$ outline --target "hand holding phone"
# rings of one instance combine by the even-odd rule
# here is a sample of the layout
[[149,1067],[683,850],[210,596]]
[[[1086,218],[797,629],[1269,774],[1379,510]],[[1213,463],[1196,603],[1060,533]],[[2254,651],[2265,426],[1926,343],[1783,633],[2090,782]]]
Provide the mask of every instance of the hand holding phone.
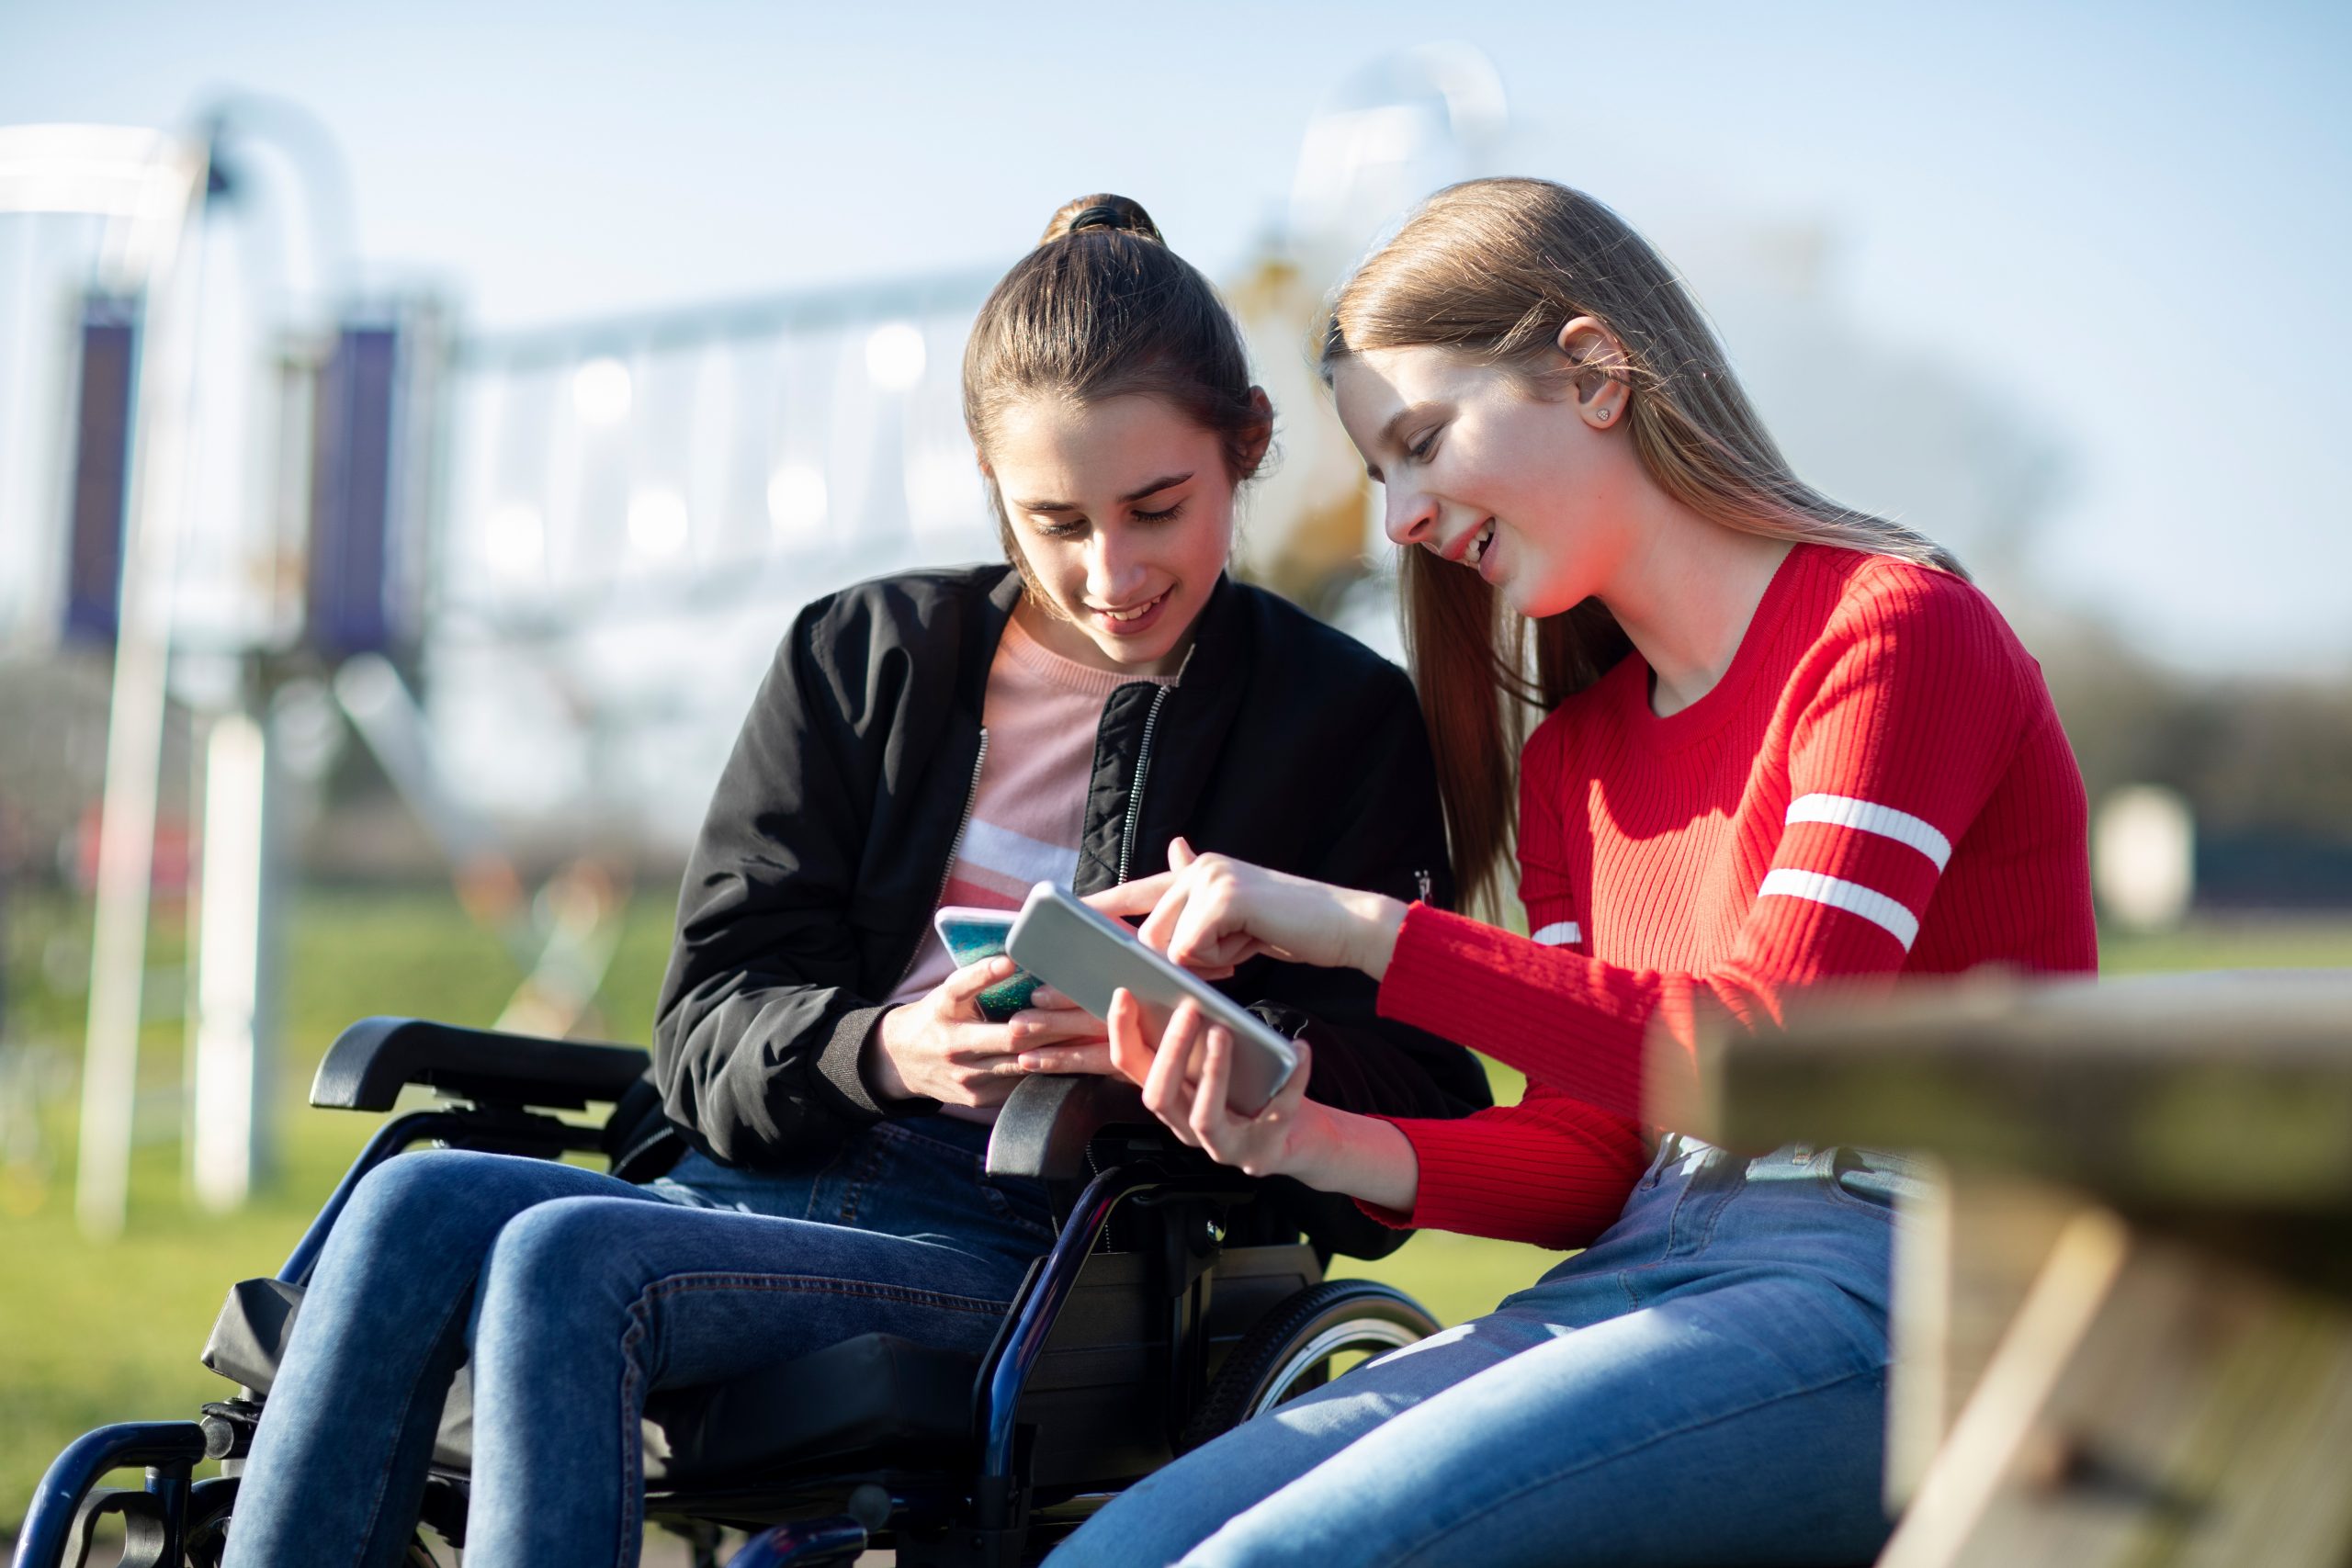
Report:
[[[965,906],[944,906],[933,914],[934,928],[959,968],[1006,953],[1005,941],[1017,912]],[[979,993],[976,1004],[982,1017],[991,1022],[1002,1022],[1031,1005],[1032,998],[1041,983],[1033,974],[1020,972]]]
[[1132,931],[1048,882],[1035,885],[1006,938],[1005,950],[1028,971],[1039,976],[1081,1008],[1100,1018],[1108,1018],[1114,991],[1125,988],[1141,1004],[1154,1032],[1164,1028],[1179,1005],[1188,1000],[1205,1017],[1229,1032],[1233,1042],[1227,1104],[1242,1116],[1256,1116],[1291,1077],[1300,1060],[1295,1046],[1213,986],[1142,944]]

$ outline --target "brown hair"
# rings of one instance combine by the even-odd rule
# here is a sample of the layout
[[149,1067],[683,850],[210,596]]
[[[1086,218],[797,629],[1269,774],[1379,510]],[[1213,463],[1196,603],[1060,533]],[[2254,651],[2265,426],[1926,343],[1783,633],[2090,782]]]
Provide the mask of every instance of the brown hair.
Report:
[[[1220,439],[1234,483],[1250,479],[1262,458],[1270,423],[1250,380],[1246,352],[1235,320],[1205,277],[1169,248],[1143,207],[1124,196],[1099,194],[1079,197],[1057,209],[1036,246],[999,282],[978,313],[963,357],[963,401],[967,430],[985,462],[1001,415],[1016,403],[1041,397],[1062,397],[1084,405],[1131,393],[1158,397]],[[988,486],[1007,558],[1029,575],[994,482]]]
[[[1692,297],[1657,253],[1613,211],[1587,195],[1550,181],[1504,177],[1466,182],[1437,192],[1340,289],[1324,331],[1321,362],[1327,382],[1341,358],[1374,349],[1439,346],[1513,373],[1538,396],[1564,396],[1573,373],[1555,344],[1561,327],[1580,315],[1597,320],[1623,344],[1628,437],[1647,477],[1675,501],[1724,527],[1777,538],[1833,544],[1960,571],[1954,558],[1916,530],[1838,505],[1794,477],[1733,375],[1727,356]],[[1515,763],[1532,709],[1544,713],[1599,679],[1631,646],[1611,615],[1597,599],[1533,624],[1510,610],[1484,580],[1408,547],[1401,564],[1404,637],[1433,746],[1457,878],[1466,905],[1492,908],[1516,821]]]

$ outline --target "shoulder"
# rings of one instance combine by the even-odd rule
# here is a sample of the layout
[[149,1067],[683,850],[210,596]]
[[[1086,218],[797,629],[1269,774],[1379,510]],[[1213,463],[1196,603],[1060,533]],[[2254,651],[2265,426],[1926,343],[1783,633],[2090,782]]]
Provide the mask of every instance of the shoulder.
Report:
[[971,609],[985,604],[1013,569],[1001,563],[906,570],[864,580],[810,600],[795,619],[799,637],[820,649],[847,641],[854,643],[888,639],[917,644],[932,635],[953,635]]
[[1887,681],[2001,694],[2015,700],[2039,682],[2038,669],[1996,605],[1977,586],[1959,575],[1895,558],[1826,548],[1815,570],[1828,577],[1836,595],[1813,649],[1826,660],[1870,671]]

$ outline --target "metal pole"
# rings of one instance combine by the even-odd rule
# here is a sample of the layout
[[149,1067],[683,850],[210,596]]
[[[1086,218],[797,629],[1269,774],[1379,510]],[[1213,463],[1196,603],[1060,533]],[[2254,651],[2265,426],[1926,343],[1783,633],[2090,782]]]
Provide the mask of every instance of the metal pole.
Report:
[[196,1024],[193,1033],[192,1177],[196,1198],[208,1209],[222,1213],[242,1206],[251,1190],[265,1140],[265,1062],[270,1033],[268,1009],[272,995],[270,897],[273,890],[271,753],[266,724],[243,710],[216,717],[206,742]]
[[174,265],[199,208],[206,159],[200,154],[186,161],[176,209],[166,221],[148,279],[148,327],[139,385],[132,481],[124,546],[119,621],[109,715],[77,1168],[76,1214],[84,1232],[98,1238],[119,1235],[125,1221],[169,646],[172,595],[186,481],[186,434],[193,381],[197,275],[182,276]]

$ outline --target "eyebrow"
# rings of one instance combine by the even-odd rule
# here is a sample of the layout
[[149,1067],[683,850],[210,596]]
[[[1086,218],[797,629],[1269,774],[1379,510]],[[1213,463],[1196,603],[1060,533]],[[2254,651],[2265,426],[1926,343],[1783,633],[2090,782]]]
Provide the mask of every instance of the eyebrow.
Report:
[[[1162,477],[1118,498],[1120,504],[1132,503],[1187,481],[1194,476],[1192,470],[1181,474]],[[1023,511],[1040,513],[1069,512],[1082,510],[1077,503],[1043,500],[1037,501],[1021,501],[1016,503]]]
[[[1376,437],[1376,445],[1386,446],[1398,446],[1401,443],[1399,433],[1401,427],[1434,405],[1425,401],[1401,408],[1384,423]],[[1376,465],[1366,463],[1366,473],[1374,481],[1385,483],[1385,479]]]

